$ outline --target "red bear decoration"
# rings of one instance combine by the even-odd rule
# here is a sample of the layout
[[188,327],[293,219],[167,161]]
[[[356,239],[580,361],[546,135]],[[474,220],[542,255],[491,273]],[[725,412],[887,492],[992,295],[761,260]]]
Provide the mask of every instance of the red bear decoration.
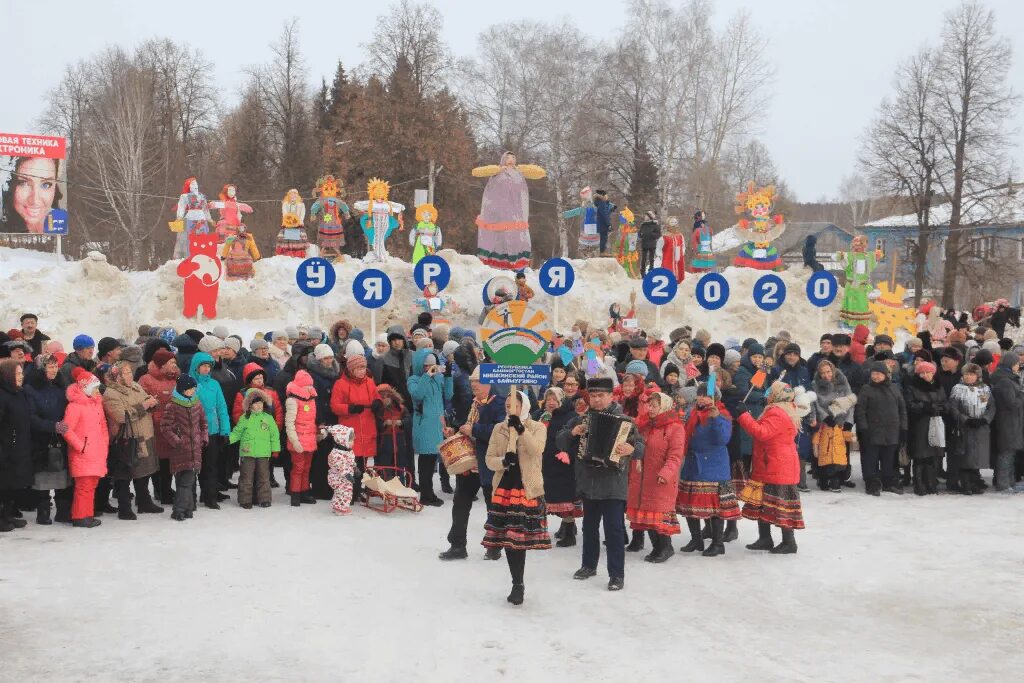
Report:
[[184,279],[184,298],[183,315],[187,318],[196,317],[200,305],[203,309],[203,315],[208,319],[216,319],[216,308],[220,281],[223,274],[223,266],[217,252],[217,236],[214,232],[207,234],[193,234],[189,236],[189,256],[178,265],[177,274]]

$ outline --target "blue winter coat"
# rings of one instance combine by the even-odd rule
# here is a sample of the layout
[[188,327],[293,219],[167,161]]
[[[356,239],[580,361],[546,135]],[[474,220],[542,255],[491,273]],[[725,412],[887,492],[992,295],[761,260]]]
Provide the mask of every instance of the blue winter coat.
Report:
[[413,402],[413,449],[418,454],[438,454],[440,444],[443,439],[442,420],[445,410],[445,400],[451,400],[453,393],[453,382],[450,376],[445,376],[439,372],[431,376],[424,373],[424,362],[428,354],[434,354],[433,349],[419,349],[414,353],[412,363],[412,375],[408,380],[408,389]]
[[480,479],[482,486],[491,486],[494,472],[486,466],[485,458],[491,435],[495,426],[502,423],[506,418],[505,400],[498,396],[494,396],[490,402],[478,411],[478,420],[472,427],[471,433],[475,443],[477,461]]
[[229,413],[222,389],[217,381],[209,375],[200,375],[198,371],[200,366],[205,363],[214,366],[215,362],[211,356],[204,352],[197,352],[192,359],[189,373],[196,381],[198,385],[196,394],[202,403],[207,419],[209,435],[229,437],[231,430],[231,426]]
[[599,199],[594,202],[596,210],[596,219],[597,227],[600,232],[606,232],[610,231],[611,223],[611,213],[618,208],[609,201]]
[[[801,358],[795,367],[792,367],[787,364],[784,358],[780,358],[772,370],[769,380],[768,386],[779,380],[793,388],[804,387],[805,390],[810,391],[812,378],[805,361]],[[781,374],[785,372],[784,376]]]
[[731,470],[728,447],[732,431],[732,423],[730,418],[720,415],[715,418],[710,418],[695,429],[687,446],[687,453],[680,476],[680,480],[707,482],[723,482],[731,479]]

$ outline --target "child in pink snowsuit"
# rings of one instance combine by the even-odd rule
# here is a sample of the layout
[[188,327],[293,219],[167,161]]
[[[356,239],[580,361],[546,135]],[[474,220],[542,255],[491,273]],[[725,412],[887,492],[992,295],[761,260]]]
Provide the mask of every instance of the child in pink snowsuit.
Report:
[[353,491],[353,478],[355,474],[355,457],[351,449],[354,442],[355,434],[354,430],[343,425],[333,425],[326,428],[327,433],[334,441],[335,447],[328,456],[328,484],[335,491],[331,501],[334,513],[338,515],[348,515],[351,511],[350,507]]

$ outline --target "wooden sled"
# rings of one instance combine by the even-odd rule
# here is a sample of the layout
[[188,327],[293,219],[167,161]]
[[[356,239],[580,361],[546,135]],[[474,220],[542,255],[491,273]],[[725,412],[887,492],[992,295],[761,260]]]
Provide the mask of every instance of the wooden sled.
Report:
[[[363,504],[370,509],[387,514],[399,509],[404,509],[413,512],[419,512],[424,508],[419,500],[419,496],[409,485],[413,479],[407,469],[389,466],[373,466],[367,468],[363,474],[362,480],[363,494]],[[389,478],[384,478],[382,474]]]

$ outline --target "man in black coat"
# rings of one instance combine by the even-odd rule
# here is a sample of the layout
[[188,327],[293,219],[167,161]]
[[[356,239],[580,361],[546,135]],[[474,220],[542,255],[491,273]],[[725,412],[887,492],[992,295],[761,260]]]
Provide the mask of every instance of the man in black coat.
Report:
[[[646,338],[640,335],[635,335],[628,343],[628,348],[629,356],[615,365],[616,371],[620,376],[626,372],[626,366],[633,360],[643,361],[647,365],[648,371],[646,379],[649,382],[654,382],[658,384],[662,384],[662,379],[660,371],[655,364],[648,359],[649,346]],[[722,355],[724,358],[724,347],[722,347]]]
[[44,343],[52,339],[37,329],[38,318],[35,314],[29,313],[25,313],[20,317],[22,336],[22,340],[28,344],[31,348],[31,353],[34,358],[42,354]]
[[881,362],[873,362],[869,368],[869,380],[858,393],[858,400],[855,410],[855,420],[861,452],[861,463],[867,494],[878,496],[883,491],[902,494],[903,490],[896,478],[897,454],[900,444],[905,442],[907,430],[907,415],[905,402],[901,391],[893,386],[887,366]]
[[406,346],[406,340],[404,335],[396,331],[388,333],[387,340],[390,349],[382,358],[382,368],[381,375],[383,383],[389,384],[399,392],[407,406],[412,406],[412,401],[408,389],[407,383],[412,367],[412,354]]
[[993,483],[996,490],[1001,492],[1009,491],[1015,480],[1015,457],[1018,450],[1024,449],[1024,393],[1021,388],[1018,372],[1020,368],[1020,359],[1016,354],[1010,353],[1001,357],[997,368],[991,377],[992,394],[996,407],[996,415],[992,425],[992,432],[994,460],[993,465],[994,472]]

